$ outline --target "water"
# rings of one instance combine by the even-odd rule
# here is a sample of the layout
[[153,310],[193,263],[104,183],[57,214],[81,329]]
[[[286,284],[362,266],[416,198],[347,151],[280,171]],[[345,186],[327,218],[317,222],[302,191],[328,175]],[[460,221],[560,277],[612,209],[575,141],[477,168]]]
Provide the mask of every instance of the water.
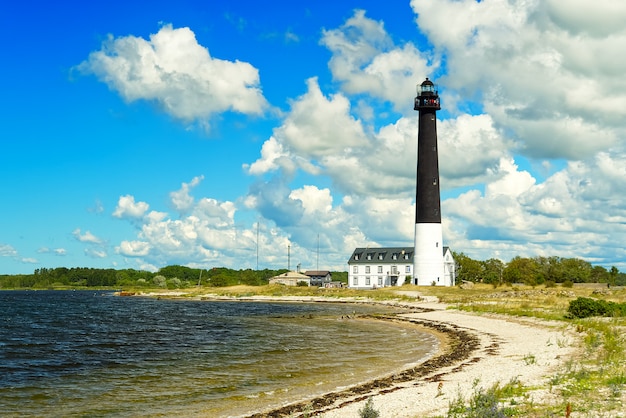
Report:
[[315,396],[382,375],[420,360],[437,348],[435,338],[414,328],[378,322],[346,319],[347,314],[381,312],[386,308],[343,304],[264,303],[160,300],[147,298],[114,297],[111,293],[87,291],[0,291],[0,413],[4,416],[113,416],[117,417],[160,416],[239,416]]

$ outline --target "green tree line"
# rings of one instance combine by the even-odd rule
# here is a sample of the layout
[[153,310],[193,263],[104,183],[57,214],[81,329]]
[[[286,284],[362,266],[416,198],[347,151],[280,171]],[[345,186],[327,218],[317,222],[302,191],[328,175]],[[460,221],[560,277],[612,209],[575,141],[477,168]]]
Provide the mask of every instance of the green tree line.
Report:
[[[158,287],[172,289],[190,287],[197,285],[219,287],[238,285],[263,285],[268,283],[271,277],[287,272],[287,269],[273,270],[268,269],[262,270],[237,270],[220,267],[205,269],[192,268],[178,265],[172,265],[161,268],[158,272],[151,272],[132,269],[123,269],[73,268],[60,267],[56,268],[38,268],[31,274],[9,275],[0,275],[0,289],[11,289],[30,288],[34,289],[95,287],[104,288],[151,288]],[[347,272],[332,272],[333,280],[347,282]]]
[[472,259],[463,253],[453,253],[457,264],[457,282],[468,281],[485,283],[497,285],[504,284],[521,283],[529,285],[583,283],[606,283],[610,285],[626,285],[626,274],[622,273],[614,266],[609,269],[599,266],[593,266],[588,262],[577,258],[547,257],[539,256],[530,258],[518,256],[506,263],[494,258],[483,261]]
[[[38,268],[31,274],[9,275],[0,275],[0,289],[34,288],[32,289],[97,287],[118,288],[152,288],[157,287],[173,289],[197,286],[221,287],[241,284],[246,285],[266,285],[271,277],[287,272],[286,269],[273,270],[269,269],[259,270],[246,269],[238,270],[221,267],[201,269],[177,265],[170,265],[153,272],[131,269],[105,269],[76,267]],[[478,282],[496,285],[518,283],[529,285],[575,283],[606,283],[610,285],[626,285],[626,275],[613,266],[608,270],[601,266],[592,266],[589,262],[576,258],[546,257],[515,257],[507,263],[494,258],[483,261],[472,259],[463,253],[453,253],[457,264],[457,283],[464,281]],[[348,272],[332,272],[333,280],[347,283]]]

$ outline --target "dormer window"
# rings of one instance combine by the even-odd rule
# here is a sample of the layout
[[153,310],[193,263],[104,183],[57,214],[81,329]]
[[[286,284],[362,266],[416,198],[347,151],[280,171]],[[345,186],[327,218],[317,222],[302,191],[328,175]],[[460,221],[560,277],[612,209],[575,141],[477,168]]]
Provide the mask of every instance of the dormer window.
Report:
[[378,260],[383,260],[383,254],[381,253],[379,254],[378,255]]
[[392,256],[392,258],[393,260],[397,260],[398,256],[398,255],[397,253],[393,253]]

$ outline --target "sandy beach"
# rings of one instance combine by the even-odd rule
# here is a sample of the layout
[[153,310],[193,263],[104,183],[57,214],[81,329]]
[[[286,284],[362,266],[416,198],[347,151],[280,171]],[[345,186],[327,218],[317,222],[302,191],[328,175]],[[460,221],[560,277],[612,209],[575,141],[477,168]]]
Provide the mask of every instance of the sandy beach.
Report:
[[448,309],[446,305],[435,303],[427,303],[419,305],[430,310],[424,312],[407,314],[405,317],[449,325],[454,329],[466,331],[470,335],[477,338],[478,343],[467,357],[447,366],[442,367],[414,380],[395,385],[391,388],[376,390],[357,398],[366,398],[352,402],[343,402],[320,411],[320,416],[327,418],[358,417],[368,397],[372,396],[374,408],[380,412],[382,417],[413,418],[446,415],[449,403],[461,395],[467,400],[477,388],[488,388],[497,383],[504,385],[516,379],[525,386],[539,388],[530,392],[527,402],[550,402],[551,395],[548,389],[550,376],[576,351],[576,338],[571,331],[564,329],[563,325],[544,321],[488,315],[476,315]]

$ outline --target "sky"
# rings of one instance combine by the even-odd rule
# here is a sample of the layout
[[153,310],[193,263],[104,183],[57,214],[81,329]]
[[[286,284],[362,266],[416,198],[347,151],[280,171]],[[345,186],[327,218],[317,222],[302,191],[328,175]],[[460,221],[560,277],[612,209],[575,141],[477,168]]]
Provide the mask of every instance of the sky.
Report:
[[444,245],[475,259],[551,256],[577,258],[626,272],[626,114],[626,3],[612,0],[476,0],[208,1],[126,1],[92,2],[59,0],[53,9],[43,2],[25,0],[2,5],[0,85],[0,274],[28,274],[39,268],[80,267],[151,270],[175,264],[197,268],[345,270],[354,247],[412,246],[414,238],[418,113],[412,109],[417,86],[427,77],[438,85],[442,108],[437,114]]

